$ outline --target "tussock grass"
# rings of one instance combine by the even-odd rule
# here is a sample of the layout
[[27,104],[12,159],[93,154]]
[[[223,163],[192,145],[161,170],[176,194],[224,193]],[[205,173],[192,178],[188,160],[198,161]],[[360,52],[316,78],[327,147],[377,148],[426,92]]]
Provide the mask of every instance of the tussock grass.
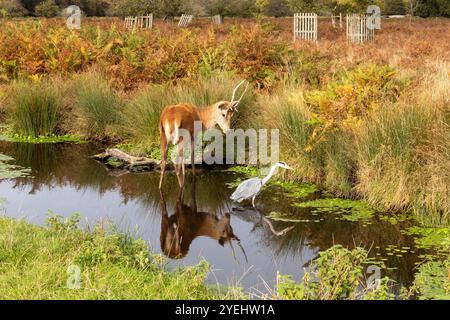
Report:
[[[166,261],[161,255],[149,255],[147,245],[141,240],[136,240],[114,231],[107,231],[99,227],[91,232],[86,232],[79,229],[75,217],[65,221],[57,218],[52,218],[47,228],[34,226],[24,222],[0,217],[0,299],[161,299],[236,299],[245,297],[240,290],[227,291],[223,288],[219,289],[206,286],[204,282],[209,269],[205,261],[196,266],[186,267],[170,272],[165,269]],[[68,283],[75,283],[70,266],[80,267],[80,285],[78,289],[68,289]]]
[[282,161],[286,161],[296,169],[288,174],[291,179],[321,184],[340,195],[349,195],[351,191],[351,145],[352,141],[350,135],[342,132],[331,132],[326,140],[319,144],[311,150],[306,151],[310,138],[314,132],[315,124],[312,110],[305,100],[305,95],[303,89],[287,87],[271,96],[259,96],[258,107],[263,109],[261,124],[280,129],[281,153]]
[[11,101],[9,102],[7,113],[9,117],[8,121],[12,127],[13,132],[25,136],[35,137],[46,136],[57,133],[60,120],[60,114],[62,106],[62,100],[58,91],[54,89],[51,82],[47,81],[34,82],[26,81],[16,81],[10,88],[9,96]]
[[417,89],[416,95],[398,103],[386,105],[375,112],[371,116],[365,123],[357,139],[358,169],[358,179],[357,190],[373,204],[392,209],[411,209],[422,217],[427,216],[437,223],[447,221],[450,217],[450,103],[450,84],[448,76],[449,69],[444,65],[438,73],[425,81],[426,85]]
[[103,139],[114,139],[115,134],[111,127],[117,123],[122,104],[121,99],[108,82],[101,74],[94,72],[88,72],[75,77],[71,85],[70,90],[74,97],[74,111],[78,118],[78,126],[75,130],[88,138]]

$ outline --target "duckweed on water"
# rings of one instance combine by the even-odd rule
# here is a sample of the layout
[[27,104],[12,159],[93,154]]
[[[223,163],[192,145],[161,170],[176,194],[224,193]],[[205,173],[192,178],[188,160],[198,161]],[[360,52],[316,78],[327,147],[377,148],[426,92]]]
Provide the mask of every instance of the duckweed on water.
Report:
[[413,226],[402,232],[415,237],[415,242],[417,247],[425,249],[434,249],[439,252],[449,254],[450,250],[450,227],[433,228],[429,227]]
[[441,299],[450,300],[450,258],[445,261],[430,261],[419,266],[418,271],[415,276],[414,287],[419,293],[419,299]]
[[314,208],[312,212],[325,213],[335,213],[340,215],[339,219],[352,222],[361,221],[365,224],[370,224],[370,221],[375,213],[375,210],[370,207],[366,202],[357,200],[353,200],[334,198],[327,198],[323,199],[318,199],[310,201],[302,202],[298,202],[293,205],[301,208]]
[[224,172],[229,172],[243,174],[247,177],[252,177],[259,176],[259,170],[257,167],[245,166],[234,166],[224,170]]
[[314,185],[310,184],[303,184],[291,182],[274,181],[269,184],[271,185],[278,186],[282,188],[284,192],[286,192],[289,197],[298,198],[304,198],[313,194],[319,191],[318,187]]
[[41,143],[85,143],[87,142],[77,136],[71,135],[62,135],[64,136],[52,135],[40,136],[36,137],[30,136],[26,136],[18,134],[8,135],[1,136],[0,140],[12,142],[21,142],[38,144]]
[[388,213],[390,214],[386,213],[384,214],[380,214],[379,217],[380,220],[388,222],[393,225],[395,225],[401,222],[404,222],[409,220],[413,220],[414,218],[411,214],[405,213],[394,214]]
[[30,175],[31,171],[30,169],[24,168],[14,165],[7,163],[13,161],[14,159],[10,157],[0,153],[0,179],[12,179],[16,178],[23,177]]

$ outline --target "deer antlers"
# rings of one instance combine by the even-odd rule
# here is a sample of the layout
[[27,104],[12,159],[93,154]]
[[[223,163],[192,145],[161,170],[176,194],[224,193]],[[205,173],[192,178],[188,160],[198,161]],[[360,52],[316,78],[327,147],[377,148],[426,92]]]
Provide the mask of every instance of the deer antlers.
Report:
[[234,101],[236,93],[239,88],[246,80],[243,80],[236,86],[233,92],[232,97],[230,101],[232,103],[232,107],[234,111],[236,111],[238,106],[246,92],[247,92],[249,84],[247,81],[247,83],[244,91],[239,99],[240,100]]

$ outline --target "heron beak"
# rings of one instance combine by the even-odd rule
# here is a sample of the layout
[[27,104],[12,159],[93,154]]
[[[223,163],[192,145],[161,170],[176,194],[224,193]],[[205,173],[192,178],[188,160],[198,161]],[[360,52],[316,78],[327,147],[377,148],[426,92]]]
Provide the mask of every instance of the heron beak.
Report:
[[288,166],[285,168],[288,170],[294,170],[292,167]]

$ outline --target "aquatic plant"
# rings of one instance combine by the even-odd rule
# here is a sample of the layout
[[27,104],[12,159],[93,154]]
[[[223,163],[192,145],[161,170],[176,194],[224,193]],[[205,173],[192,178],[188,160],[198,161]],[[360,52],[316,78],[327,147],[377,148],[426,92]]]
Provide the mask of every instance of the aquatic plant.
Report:
[[371,207],[365,201],[359,200],[355,200],[335,198],[326,198],[322,199],[318,199],[304,202],[296,202],[294,206],[302,208],[312,208],[313,212],[322,213],[333,213],[338,214],[339,218],[343,220],[355,222],[360,221],[365,224],[369,224],[371,219],[376,211]]
[[10,157],[0,153],[0,180],[3,179],[13,179],[30,175],[31,171],[31,170],[27,168],[23,168],[19,166],[10,164],[9,162],[14,161],[14,159]]
[[366,299],[380,299],[385,300],[394,299],[394,295],[390,292],[389,283],[392,281],[387,278],[380,279],[381,281],[379,285],[371,287],[366,281],[365,270],[367,266],[373,265],[374,261],[368,257],[368,253],[365,249],[358,247],[352,250],[346,249],[339,245],[336,245],[319,253],[305,273],[301,281],[297,283],[287,276],[281,275],[277,276],[277,296],[282,299],[309,300]]

